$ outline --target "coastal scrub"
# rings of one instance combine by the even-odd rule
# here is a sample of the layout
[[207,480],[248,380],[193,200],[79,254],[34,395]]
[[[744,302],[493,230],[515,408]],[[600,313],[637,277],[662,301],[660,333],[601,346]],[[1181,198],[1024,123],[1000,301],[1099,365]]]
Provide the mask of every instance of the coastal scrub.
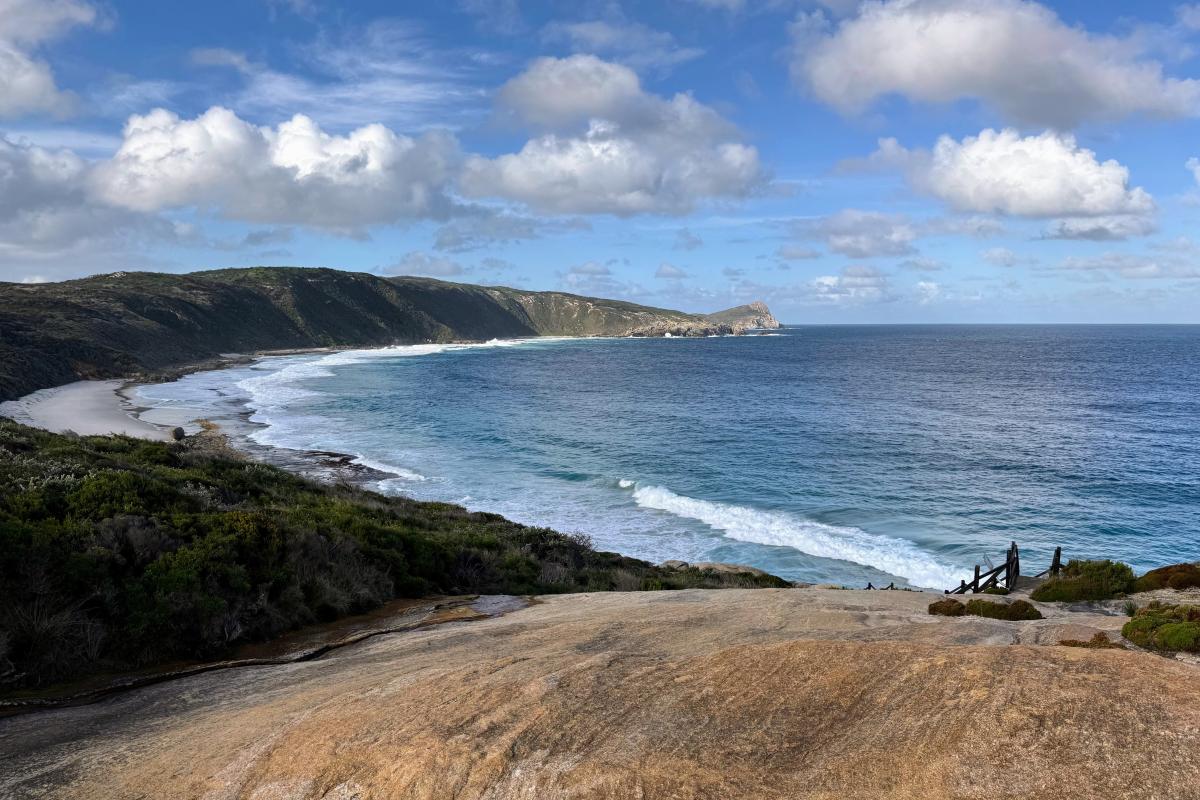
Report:
[[205,437],[155,444],[122,436],[81,437],[52,434],[0,419],[0,691],[46,684],[106,670],[120,670],[169,661],[215,658],[246,641],[264,640],[300,626],[367,611],[395,598],[445,594],[525,594],[646,589],[787,587],[790,583],[765,573],[726,573],[695,568],[667,570],[633,558],[595,550],[587,537],[517,524],[495,514],[469,512],[460,506],[387,497],[346,485],[324,485],[202,445]]
[[1148,649],[1172,652],[1200,652],[1200,606],[1186,605],[1171,605],[1153,602],[1141,609],[1123,626],[1122,635],[1134,644]]
[[1049,578],[1031,593],[1031,599],[1040,602],[1074,602],[1106,600],[1133,591],[1134,573],[1128,565],[1110,560],[1094,560],[1088,561],[1072,560],[1063,569],[1058,577]]

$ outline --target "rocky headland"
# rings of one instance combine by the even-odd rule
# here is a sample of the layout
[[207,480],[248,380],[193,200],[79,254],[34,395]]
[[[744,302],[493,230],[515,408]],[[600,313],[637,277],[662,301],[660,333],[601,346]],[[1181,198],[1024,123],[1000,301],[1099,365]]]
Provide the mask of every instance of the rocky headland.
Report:
[[706,316],[559,292],[540,292],[452,283],[427,278],[379,276],[328,269],[263,267],[200,272],[183,275],[141,272],[115,273],[59,283],[27,284],[0,283],[0,400],[12,400],[35,391],[80,380],[119,378],[151,379],[182,367],[215,362],[232,354],[310,348],[344,348],[541,336],[703,336],[742,333],[752,328],[780,327],[763,304],[757,303]]

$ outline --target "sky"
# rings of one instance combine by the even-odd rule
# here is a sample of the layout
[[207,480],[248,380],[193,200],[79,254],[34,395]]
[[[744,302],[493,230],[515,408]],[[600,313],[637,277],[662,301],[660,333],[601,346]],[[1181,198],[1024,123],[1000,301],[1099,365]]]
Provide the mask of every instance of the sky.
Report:
[[1200,4],[1103,0],[662,0],[655,2],[445,0],[439,3],[308,0],[209,0],[204,3],[103,0],[0,0],[0,281],[41,283],[122,270],[187,271],[253,265],[315,266],[614,297],[657,306],[704,312],[762,299],[788,323],[999,322],[1200,323]]

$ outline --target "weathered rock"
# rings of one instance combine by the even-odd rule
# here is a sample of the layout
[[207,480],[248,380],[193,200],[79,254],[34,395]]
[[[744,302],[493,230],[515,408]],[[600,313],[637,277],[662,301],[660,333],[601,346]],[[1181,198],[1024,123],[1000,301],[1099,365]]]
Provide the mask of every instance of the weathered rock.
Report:
[[[1009,622],[972,617],[945,619],[926,615],[929,593],[791,590],[657,592],[555,596],[501,618],[375,639],[304,664],[211,673],[145,689],[95,705],[0,720],[0,797],[53,799],[334,798],[573,799],[688,798],[957,800],[961,798],[1193,798],[1200,776],[1200,674],[1197,667],[1134,651],[1012,645],[1013,637],[1069,618],[1067,612],[1046,606],[1047,621]],[[1108,632],[1122,620],[1089,613],[1080,623]]]

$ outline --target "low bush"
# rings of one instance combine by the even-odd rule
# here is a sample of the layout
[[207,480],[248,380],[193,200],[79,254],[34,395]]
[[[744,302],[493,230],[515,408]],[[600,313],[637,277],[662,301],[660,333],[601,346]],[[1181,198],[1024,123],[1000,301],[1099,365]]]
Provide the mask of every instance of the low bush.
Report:
[[790,586],[773,575],[663,569],[636,559],[595,550],[587,538],[517,524],[495,514],[472,513],[458,506],[386,497],[345,485],[319,485],[276,468],[200,450],[188,443],[152,443],[121,437],[81,437],[50,434],[0,419],[0,691],[47,684],[103,670],[122,670],[170,660],[213,658],[242,642],[265,639],[303,625],[365,611],[397,597],[437,594],[538,594],[580,591]]
[[1063,569],[1059,576],[1047,579],[1031,593],[1032,600],[1042,602],[1073,602],[1106,600],[1131,591],[1134,583],[1134,573],[1127,564],[1106,560],[1082,561],[1072,560]]
[[950,598],[946,598],[931,603],[928,608],[929,615],[952,616],[962,616],[966,614],[966,606],[960,601]]
[[1135,580],[1133,592],[1143,592],[1163,589],[1167,588],[1181,590],[1192,588],[1200,588],[1200,563],[1181,563],[1163,567],[1150,571]]
[[1200,652],[1200,606],[1184,605],[1171,605],[1153,602],[1141,609],[1123,626],[1122,635],[1132,643],[1148,649],[1172,652]]
[[955,617],[969,615],[1012,621],[1033,620],[1042,618],[1040,612],[1031,604],[1023,600],[1017,600],[1011,603],[998,602],[975,598],[965,603],[952,598],[946,598],[933,602],[928,607],[928,614]]
[[1068,639],[1059,641],[1059,645],[1071,647],[1087,648],[1092,649],[1127,649],[1123,644],[1111,641],[1106,633],[1102,632],[1098,632],[1088,641]]
[[991,586],[981,592],[984,594],[1004,596],[1009,595],[1009,591],[1007,588],[996,586]]
[[1017,600],[1010,603],[1004,603],[972,598],[966,605],[966,614],[971,615],[1010,621],[1038,620],[1042,618],[1041,613],[1029,602],[1022,600]]

